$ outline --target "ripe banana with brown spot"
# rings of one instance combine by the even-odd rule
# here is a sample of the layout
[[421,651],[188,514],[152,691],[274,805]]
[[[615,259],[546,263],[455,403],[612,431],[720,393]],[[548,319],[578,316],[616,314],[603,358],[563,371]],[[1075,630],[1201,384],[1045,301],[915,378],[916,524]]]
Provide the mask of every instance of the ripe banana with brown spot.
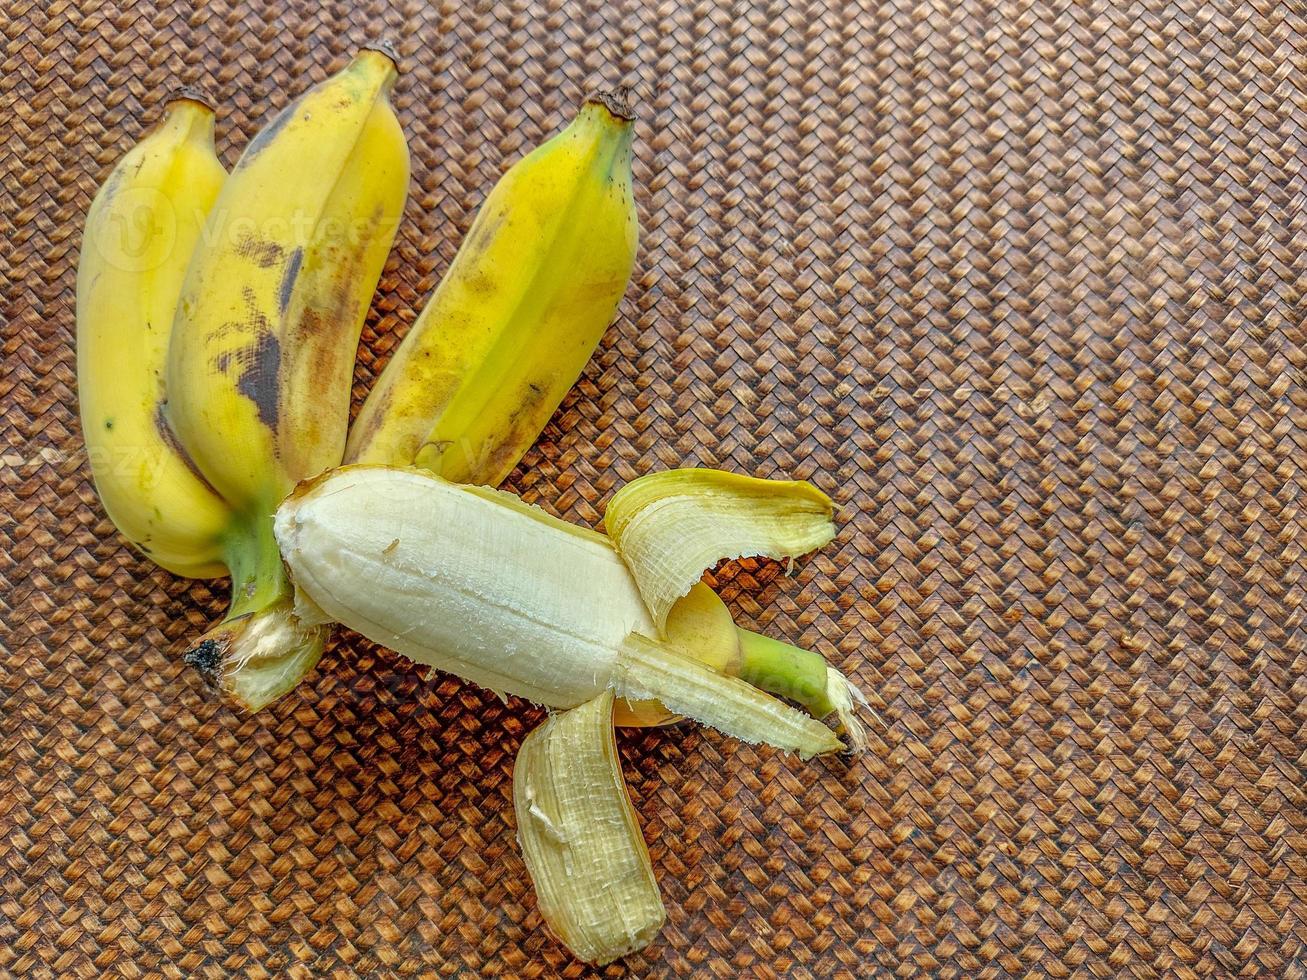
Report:
[[345,69],[305,93],[268,123],[246,148],[216,203],[182,289],[169,352],[167,419],[204,478],[237,510],[237,523],[223,544],[232,577],[232,602],[227,616],[187,656],[243,707],[257,709],[291,688],[319,658],[326,631],[300,625],[291,612],[290,590],[272,534],[272,514],[295,483],[340,463],[345,444],[353,366],[361,329],[404,207],[409,176],[408,150],[389,98],[398,73],[392,56],[382,49],[361,51]]
[[214,149],[214,111],[197,94],[183,91],[167,101],[161,120],[119,161],[95,197],[87,217],[77,276],[77,366],[80,412],[90,466],[101,501],[117,529],[146,556],[169,571],[189,578],[225,575],[223,539],[233,518],[231,509],[207,483],[178,444],[164,418],[166,360],[171,327],[186,270],[209,213],[227,177]]
[[351,431],[345,461],[420,466],[455,482],[495,485],[502,481],[534,442],[584,368],[612,318],[633,270],[638,234],[631,175],[633,115],[618,95],[602,94],[588,100],[569,125],[509,169],[487,197],[451,267],[371,391]]

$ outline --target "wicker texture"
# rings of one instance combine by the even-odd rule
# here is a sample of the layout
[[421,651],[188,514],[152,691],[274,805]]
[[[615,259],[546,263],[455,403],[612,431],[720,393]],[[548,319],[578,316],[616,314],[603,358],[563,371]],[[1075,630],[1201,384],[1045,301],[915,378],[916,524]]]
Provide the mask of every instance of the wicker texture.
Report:
[[369,37],[394,38],[406,64],[395,100],[415,157],[411,203],[365,335],[355,400],[410,324],[501,168],[564,122],[587,89],[627,81],[641,98],[636,175],[644,235],[636,277],[603,349],[510,485],[560,515],[594,524],[614,487],[653,468],[696,463],[812,479],[840,502],[840,537],[787,580],[775,564],[742,562],[717,577],[741,621],[818,649],[861,682],[883,720],[866,758],[806,764],[698,729],[623,734],[619,743],[671,918],[653,948],[606,972],[639,976],[1300,977],[1307,975],[1307,622],[1307,386],[1307,20],[1302,2],[986,3],[975,0],[646,4],[204,3],[171,7],[17,0],[4,9],[0,211],[4,433],[0,488],[0,973],[19,976],[581,975],[542,927],[515,843],[509,794],[514,753],[540,712],[414,668],[351,637],[336,643],[306,686],[262,716],[239,719],[212,701],[177,657],[180,643],[223,609],[222,584],[177,581],[132,556],[101,513],[80,448],[72,348],[74,276],[82,219],[97,184],[180,80],[220,95],[219,143],[228,163],[270,110],[337,68]]

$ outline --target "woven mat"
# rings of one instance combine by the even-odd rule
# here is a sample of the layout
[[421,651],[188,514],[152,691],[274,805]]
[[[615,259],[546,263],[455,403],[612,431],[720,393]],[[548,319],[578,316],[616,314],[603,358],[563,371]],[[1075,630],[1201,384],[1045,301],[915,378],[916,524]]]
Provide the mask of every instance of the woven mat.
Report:
[[1302,3],[934,2],[430,5],[420,2],[180,6],[17,0],[6,5],[0,87],[4,452],[0,475],[0,973],[18,976],[581,975],[542,926],[515,842],[509,776],[518,744],[542,716],[343,637],[301,691],[253,719],[217,707],[177,656],[181,643],[223,610],[222,583],[186,583],[151,568],[120,544],[91,490],[76,418],[72,298],[82,219],[95,188],[178,81],[203,83],[222,97],[219,144],[229,164],[269,111],[340,66],[366,38],[389,35],[406,61],[396,100],[414,155],[413,196],[364,336],[356,404],[446,267],[484,194],[504,167],[564,122],[587,89],[628,81],[639,90],[637,179],[643,238],[636,278],[598,356],[510,485],[554,512],[593,525],[613,488],[648,470],[687,463],[811,479],[839,500],[840,537],[787,578],[772,563],[739,563],[716,576],[740,621],[815,648],[859,680],[883,721],[865,758],[806,764],[695,728],[622,734],[620,749],[670,915],[655,946],[606,972],[630,976],[1303,977],[1307,972],[1307,623],[1307,378],[1306,20]]

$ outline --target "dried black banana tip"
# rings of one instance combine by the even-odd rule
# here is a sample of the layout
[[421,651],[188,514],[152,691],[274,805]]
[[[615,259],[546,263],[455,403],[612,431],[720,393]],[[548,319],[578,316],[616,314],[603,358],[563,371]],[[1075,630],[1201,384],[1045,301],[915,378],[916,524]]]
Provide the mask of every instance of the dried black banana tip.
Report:
[[397,50],[392,42],[387,38],[379,38],[362,45],[362,50],[368,50],[377,52],[390,59],[395,66],[397,71],[400,70],[400,58]]
[[610,113],[615,117],[631,121],[635,121],[635,115],[631,106],[633,90],[626,86],[620,86],[612,91],[600,91],[589,95],[585,102],[602,105]]
[[212,684],[217,684],[224,651],[222,645],[212,639],[205,639],[184,653],[183,660],[187,665],[197,668],[206,681]]
[[190,101],[205,107],[215,112],[217,108],[215,101],[203,87],[192,84],[177,88],[170,92],[164,101],[165,105],[183,101]]

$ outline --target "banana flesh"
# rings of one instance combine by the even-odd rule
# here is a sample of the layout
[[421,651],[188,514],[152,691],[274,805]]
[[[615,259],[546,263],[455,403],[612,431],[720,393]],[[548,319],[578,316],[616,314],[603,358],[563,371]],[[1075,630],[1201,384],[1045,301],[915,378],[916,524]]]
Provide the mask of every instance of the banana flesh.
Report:
[[238,517],[224,539],[224,558],[232,573],[232,603],[227,616],[189,651],[186,657],[241,706],[256,710],[287,691],[320,657],[327,630],[295,621],[289,588],[272,534],[272,514],[294,484],[339,463],[345,446],[353,366],[361,328],[404,208],[409,174],[408,149],[388,97],[397,77],[394,61],[381,50],[364,50],[343,70],[305,93],[268,123],[247,146],[216,203],[183,285],[169,351],[167,416],[173,431],[204,477],[234,508]]
[[161,121],[119,161],[94,199],[87,218],[77,276],[77,365],[80,412],[90,465],[100,499],[117,529],[150,559],[171,572],[191,578],[225,575],[223,539],[231,520],[231,510],[197,470],[168,427],[165,415],[165,371],[170,330],[189,260],[227,176],[214,151],[214,111],[195,94],[182,93],[167,102]]
[[652,623],[625,565],[605,537],[556,519],[506,493],[463,488],[414,469],[356,466],[335,470],[296,492],[278,511],[275,531],[296,585],[331,618],[409,657],[488,688],[553,707],[570,708],[595,697],[609,685],[622,640],[633,631],[653,632]]
[[504,479],[535,440],[581,372],[610,322],[631,275],[637,247],[637,224],[631,178],[632,116],[617,96],[600,95],[587,102],[570,125],[509,169],[489,194],[446,276],[375,384],[350,433],[345,461],[421,466],[454,482],[493,485]]

